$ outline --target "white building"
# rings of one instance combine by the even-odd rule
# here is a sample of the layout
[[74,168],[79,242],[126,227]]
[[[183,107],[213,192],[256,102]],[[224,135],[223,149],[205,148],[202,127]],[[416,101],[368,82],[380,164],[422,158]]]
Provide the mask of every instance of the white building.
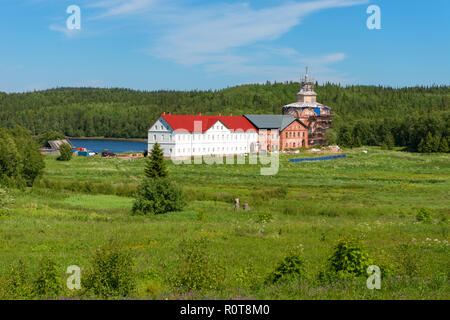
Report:
[[212,116],[192,115],[168,115],[164,113],[151,127],[148,132],[148,150],[150,152],[156,142],[160,145],[166,157],[184,157],[208,155],[222,155],[254,153],[258,151],[258,133],[256,128],[243,116]]

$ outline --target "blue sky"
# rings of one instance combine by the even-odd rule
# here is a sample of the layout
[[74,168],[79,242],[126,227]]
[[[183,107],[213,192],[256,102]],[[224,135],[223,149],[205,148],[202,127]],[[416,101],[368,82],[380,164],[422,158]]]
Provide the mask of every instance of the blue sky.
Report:
[[[121,87],[144,90],[172,89],[176,90],[203,89],[218,89],[239,84],[272,81],[298,80],[307,64],[310,68],[312,77],[320,82],[330,81],[345,84],[361,84],[388,85],[396,87],[417,85],[450,84],[450,0],[311,0],[307,1],[293,0],[225,0],[221,1],[183,0],[2,0],[0,8],[0,91],[19,92],[66,86]],[[68,30],[66,26],[67,15],[66,10],[69,5],[78,5],[81,9],[81,30]],[[381,30],[369,30],[366,25],[368,6],[375,4],[381,8]]]

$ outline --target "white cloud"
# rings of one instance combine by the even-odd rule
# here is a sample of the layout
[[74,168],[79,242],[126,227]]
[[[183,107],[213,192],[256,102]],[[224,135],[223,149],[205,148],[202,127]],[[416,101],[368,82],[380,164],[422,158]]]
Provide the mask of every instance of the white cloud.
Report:
[[216,62],[222,59],[224,53],[228,53],[232,49],[277,39],[299,24],[303,18],[312,13],[323,9],[356,5],[367,1],[355,0],[322,0],[307,2],[292,2],[275,7],[254,10],[247,4],[222,5],[210,7],[203,11],[185,11],[180,20],[168,19],[176,23],[169,25],[165,34],[160,37],[159,42],[152,52],[159,57],[170,59],[179,63],[189,65]]
[[157,0],[104,0],[89,4],[88,6],[94,8],[100,8],[106,10],[96,18],[112,16],[126,15],[138,13],[142,13],[143,10],[148,9],[154,5],[159,1]]
[[63,34],[67,37],[73,37],[80,33],[80,30],[75,29],[71,30],[66,27],[65,25],[63,26],[59,24],[52,24],[48,26],[50,30],[53,31],[59,32]]

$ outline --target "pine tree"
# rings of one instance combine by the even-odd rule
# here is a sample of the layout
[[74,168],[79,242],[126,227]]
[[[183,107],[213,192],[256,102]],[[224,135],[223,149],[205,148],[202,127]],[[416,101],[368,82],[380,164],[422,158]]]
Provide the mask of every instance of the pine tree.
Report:
[[447,139],[446,137],[442,137],[440,142],[439,151],[440,152],[447,153],[449,152],[449,148]]
[[437,135],[433,137],[432,142],[432,152],[439,152],[440,143],[441,141],[441,136],[439,135]]
[[168,172],[166,166],[163,152],[160,147],[158,143],[155,143],[150,155],[150,159],[148,160],[146,165],[145,172],[146,177],[151,178],[163,178],[168,176]]
[[426,137],[424,140],[423,137],[419,145],[419,149],[418,151],[422,153],[431,153],[433,149],[433,143],[434,139],[431,133],[432,132],[428,132]]

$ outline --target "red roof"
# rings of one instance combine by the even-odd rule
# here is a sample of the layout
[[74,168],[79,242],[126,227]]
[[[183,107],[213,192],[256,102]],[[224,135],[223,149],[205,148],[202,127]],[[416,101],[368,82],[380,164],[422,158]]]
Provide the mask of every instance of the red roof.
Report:
[[196,124],[196,132],[200,130],[197,130],[201,123],[201,132],[205,132],[210,128],[218,121],[219,121],[224,125],[231,131],[253,131],[257,132],[257,130],[245,117],[241,116],[216,116],[194,115],[164,115],[164,114],[160,116],[171,126],[173,130],[185,130],[189,132],[194,132],[194,123],[197,122]]

